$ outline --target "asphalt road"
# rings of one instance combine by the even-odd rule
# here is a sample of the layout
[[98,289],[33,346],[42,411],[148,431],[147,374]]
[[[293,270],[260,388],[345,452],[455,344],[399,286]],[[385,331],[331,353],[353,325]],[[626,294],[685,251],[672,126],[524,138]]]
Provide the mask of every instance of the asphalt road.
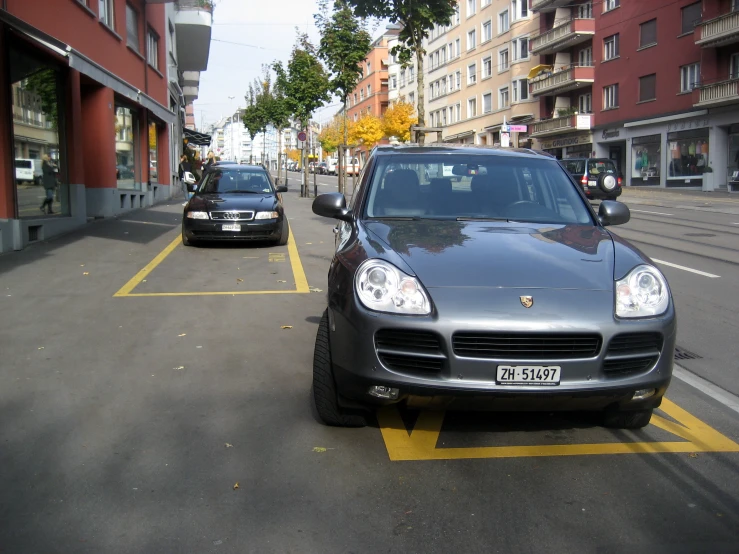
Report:
[[[291,174],[286,199],[293,240],[286,248],[266,245],[187,248],[178,243],[181,203],[172,203],[91,224],[67,236],[0,257],[0,553],[254,552],[259,553],[493,553],[736,553],[739,546],[739,413],[718,401],[720,389],[699,389],[682,379],[674,379],[660,418],[642,432],[609,432],[585,414],[484,415],[384,412],[365,429],[327,429],[313,420],[308,400],[313,342],[325,301],[326,273],[333,250],[333,223],[311,214],[310,200],[297,197],[297,174]],[[736,392],[737,266],[736,239],[739,205],[722,200],[720,205],[633,193],[623,198],[635,210],[633,221],[617,230],[656,259],[719,276],[714,278],[664,265],[678,304],[681,346],[703,357],[683,362],[687,376],[703,377]],[[336,191],[335,178],[318,176],[319,192]]]

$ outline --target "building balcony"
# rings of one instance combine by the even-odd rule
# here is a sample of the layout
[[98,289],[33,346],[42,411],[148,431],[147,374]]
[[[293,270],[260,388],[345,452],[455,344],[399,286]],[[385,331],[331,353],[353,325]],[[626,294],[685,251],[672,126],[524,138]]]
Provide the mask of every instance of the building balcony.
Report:
[[595,19],[573,19],[557,26],[546,32],[539,35],[530,37],[529,42],[530,50],[533,55],[539,55],[552,54],[578,44],[591,40],[595,32]]
[[211,0],[177,0],[177,6],[178,10],[175,19],[178,67],[182,71],[206,71],[208,62],[212,29],[212,14],[213,6]]
[[592,84],[594,81],[594,66],[571,66],[534,79],[529,82],[530,92],[534,97],[551,96],[558,95],[577,88],[586,84]]
[[540,121],[535,123],[531,126],[530,136],[535,137],[544,137],[585,130],[589,130],[592,126],[592,114],[573,115],[575,114]]
[[705,21],[696,26],[696,44],[704,48],[711,48],[739,42],[739,11],[728,13],[707,21]]
[[190,104],[198,98],[199,92],[200,72],[196,71],[184,71],[181,85],[186,104]]
[[572,3],[571,0],[533,0],[531,8],[534,13],[541,12],[550,12],[555,10],[560,7],[566,6]]
[[694,105],[696,107],[714,107],[732,104],[739,103],[739,79],[729,79],[731,80],[702,85],[696,89],[697,101]]

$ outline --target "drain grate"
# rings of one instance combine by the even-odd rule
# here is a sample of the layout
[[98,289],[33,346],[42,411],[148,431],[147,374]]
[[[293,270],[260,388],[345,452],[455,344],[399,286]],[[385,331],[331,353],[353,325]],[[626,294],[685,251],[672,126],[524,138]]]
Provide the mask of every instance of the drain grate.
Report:
[[701,356],[676,345],[674,353],[674,359],[679,360],[702,359],[702,356]]
[[707,233],[686,233],[685,236],[696,237],[713,237],[717,236],[715,234]]

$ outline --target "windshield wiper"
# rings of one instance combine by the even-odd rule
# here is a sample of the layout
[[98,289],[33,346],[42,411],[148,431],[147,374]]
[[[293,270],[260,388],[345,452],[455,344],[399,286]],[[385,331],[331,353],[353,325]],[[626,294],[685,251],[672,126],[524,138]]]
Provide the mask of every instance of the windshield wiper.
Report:
[[385,216],[381,217],[377,217],[371,218],[376,220],[397,221],[419,221],[422,219],[417,216],[406,216],[408,217],[400,216]]
[[482,216],[478,217],[472,216],[465,216],[461,217],[457,217],[455,221],[486,221],[509,222],[516,222],[506,218],[486,217]]
[[220,191],[221,194],[232,193],[255,194],[268,194],[265,192],[261,191],[241,190],[227,190],[225,191]]

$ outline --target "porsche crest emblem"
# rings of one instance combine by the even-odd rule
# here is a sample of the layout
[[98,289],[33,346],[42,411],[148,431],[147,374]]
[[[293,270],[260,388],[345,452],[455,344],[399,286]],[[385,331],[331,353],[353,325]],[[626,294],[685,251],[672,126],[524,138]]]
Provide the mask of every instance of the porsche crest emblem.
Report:
[[526,308],[530,308],[534,305],[534,300],[532,296],[520,296],[520,301],[522,305]]

